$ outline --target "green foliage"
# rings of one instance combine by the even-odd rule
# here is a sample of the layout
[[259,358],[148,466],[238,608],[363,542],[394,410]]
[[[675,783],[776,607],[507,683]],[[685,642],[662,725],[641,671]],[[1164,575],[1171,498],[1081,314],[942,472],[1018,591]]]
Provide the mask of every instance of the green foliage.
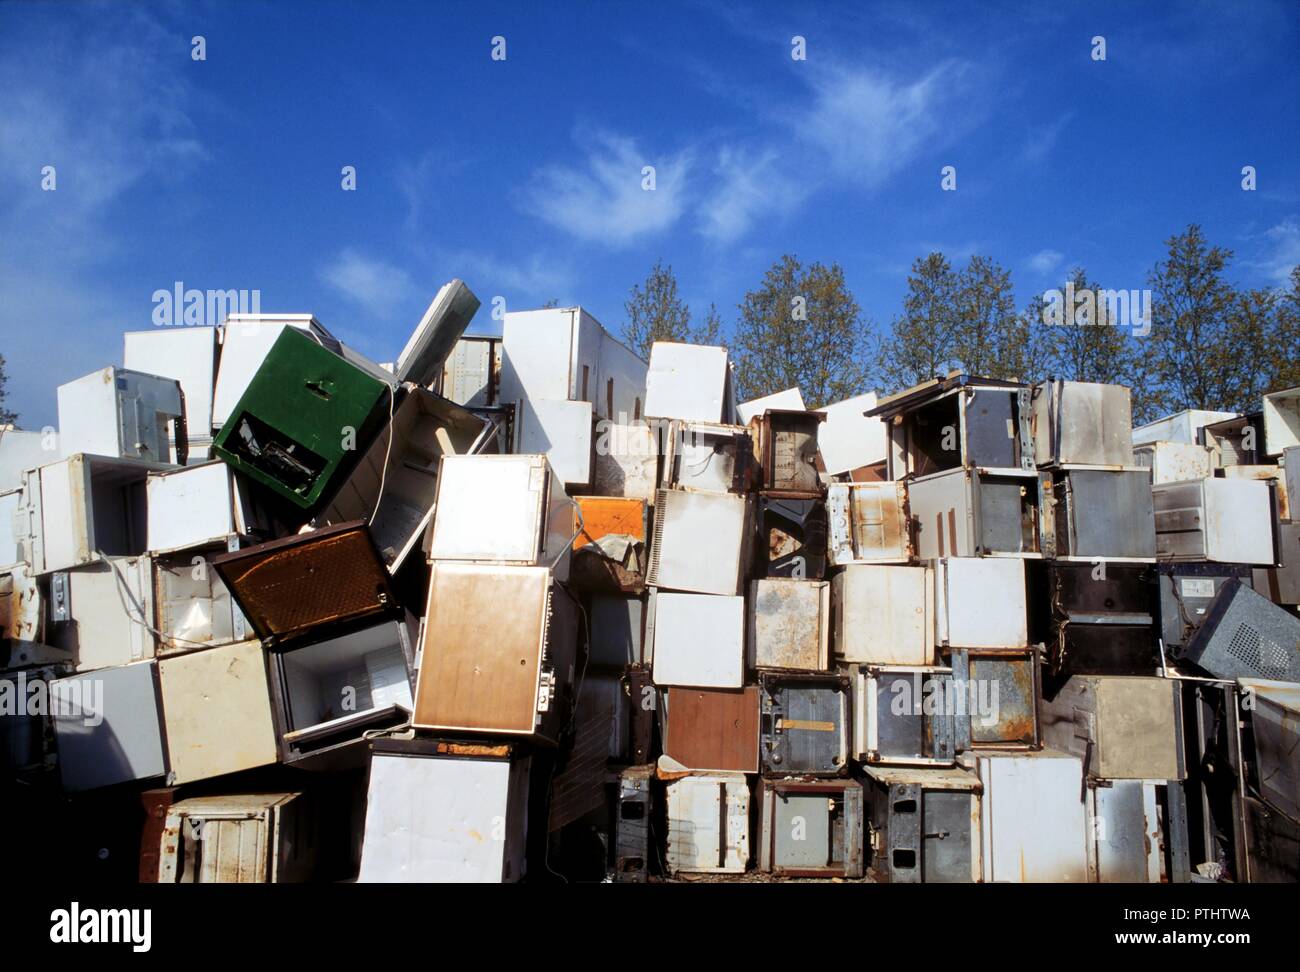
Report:
[[627,319],[622,331],[623,342],[647,361],[654,341],[668,341],[701,344],[716,344],[721,338],[721,321],[713,304],[700,327],[692,327],[689,307],[679,298],[677,281],[671,267],[657,261],[642,285],[634,285],[625,304]]
[[738,396],[743,400],[765,396],[798,385],[809,408],[817,408],[865,391],[868,376],[865,364],[872,345],[858,305],[846,284],[841,266],[814,263],[805,268],[793,254],[786,254],[767,271],[760,286],[744,295],[733,343],[737,367]]

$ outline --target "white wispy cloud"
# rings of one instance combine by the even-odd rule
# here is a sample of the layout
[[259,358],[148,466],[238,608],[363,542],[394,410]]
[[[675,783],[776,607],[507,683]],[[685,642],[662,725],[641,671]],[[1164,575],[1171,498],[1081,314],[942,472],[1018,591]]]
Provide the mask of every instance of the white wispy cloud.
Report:
[[[554,164],[537,169],[522,197],[523,209],[580,239],[617,247],[629,245],[636,239],[668,229],[677,222],[685,209],[687,175],[692,165],[692,153],[688,150],[666,155],[642,149],[633,138],[604,131],[577,133],[575,141],[587,146],[585,164],[578,166]],[[643,188],[643,167],[654,166],[655,189]]]
[[835,172],[868,187],[876,187],[915,159],[921,149],[942,144],[974,119],[969,112],[964,117],[954,110],[968,91],[969,65],[948,60],[913,80],[902,80],[880,71],[837,66],[810,72],[813,97],[811,106],[790,120],[794,129],[822,149]]
[[1287,219],[1267,230],[1264,235],[1267,241],[1265,255],[1254,264],[1274,285],[1283,286],[1288,285],[1291,272],[1300,262],[1300,225],[1294,219]]
[[1069,112],[1054,120],[1034,127],[1027,134],[1022,154],[1022,160],[1031,163],[1041,162],[1048,156],[1073,118],[1073,112]]
[[699,229],[702,234],[720,243],[731,243],[745,235],[756,220],[767,214],[786,214],[807,196],[808,187],[780,169],[780,153],[772,148],[754,153],[726,146],[719,150],[712,174],[714,178],[699,207]]
[[1051,249],[1044,249],[1029,257],[1026,261],[1027,268],[1033,272],[1042,275],[1049,275],[1059,267],[1064,259],[1064,254]]
[[412,297],[414,288],[410,274],[402,268],[349,247],[341,251],[337,256],[318,271],[319,279],[346,297],[380,317],[388,317],[396,309]]
[[[121,357],[121,332],[147,325],[151,287],[123,299],[124,283],[105,269],[131,253],[131,241],[115,226],[115,208],[125,194],[145,184],[161,194],[178,186],[208,155],[192,113],[199,96],[189,74],[169,66],[159,52],[188,49],[189,35],[169,28],[145,7],[66,6],[59,32],[11,16],[0,49],[0,255],[0,334],[5,335],[9,401],[26,427],[55,422],[55,386]],[[42,168],[53,165],[57,189],[42,191]]]

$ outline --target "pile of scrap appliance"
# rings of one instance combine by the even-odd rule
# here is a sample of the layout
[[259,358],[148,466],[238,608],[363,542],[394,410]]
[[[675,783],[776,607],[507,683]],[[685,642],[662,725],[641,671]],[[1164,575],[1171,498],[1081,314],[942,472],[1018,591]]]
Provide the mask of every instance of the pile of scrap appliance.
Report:
[[1300,388],[1274,392],[1250,415],[1186,411],[1134,430],[1127,387],[1054,380],[1029,385],[952,373],[881,400],[872,393],[810,411],[797,389],[738,404],[726,348],[656,342],[647,365],[579,307],[507,313],[497,337],[465,335],[480,302],[462,282],[443,286],[395,363],[379,365],[339,341],[311,315],[229,315],[222,325],[126,333],[124,367],[109,367],[58,388],[59,428],[0,436],[0,565],[3,569],[0,740],[9,853],[74,878],[158,882],[868,881],[885,882],[1265,882],[1300,878],[1300,518],[1300,398]]

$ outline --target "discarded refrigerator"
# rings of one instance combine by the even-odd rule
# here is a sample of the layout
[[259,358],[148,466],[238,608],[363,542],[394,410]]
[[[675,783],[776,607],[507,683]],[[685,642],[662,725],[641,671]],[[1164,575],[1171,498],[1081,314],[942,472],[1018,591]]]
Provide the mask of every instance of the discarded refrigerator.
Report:
[[367,518],[372,535],[390,571],[395,573],[419,542],[434,513],[440,458],[446,455],[462,455],[486,446],[491,452],[491,440],[484,438],[488,425],[476,415],[428,391],[414,387],[401,401],[388,428],[379,433],[357,464],[316,516],[317,524],[332,524]]
[[966,764],[978,774],[983,790],[980,812],[982,877],[985,882],[1040,883],[1087,883],[1089,875],[1082,764],[1080,757],[1050,749],[1035,752],[1017,753],[970,753]]
[[985,470],[1035,470],[1032,428],[1031,388],[1016,383],[965,375],[955,375],[925,382],[879,401],[867,414],[884,420],[889,436],[888,479],[897,480],[909,475],[919,478],[947,469],[978,467]]
[[934,561],[932,573],[934,589],[935,642],[940,645],[973,649],[1020,648],[1028,645],[1026,573],[1025,562],[1013,559],[951,557]]
[[754,510],[752,499],[728,493],[708,493],[660,490],[656,499],[654,528],[647,579],[651,586],[696,593],[734,596],[742,593],[751,550]]
[[760,767],[760,692],[756,686],[737,690],[729,690],[676,687],[668,689],[663,717],[665,765],[673,771],[757,773]]
[[1042,504],[1038,474],[1030,471],[1003,470],[995,472],[972,468],[956,468],[909,481],[907,489],[910,512],[915,522],[917,555],[924,559],[949,556],[972,557],[1034,557],[1042,555],[1043,547],[1040,531],[1040,511]]
[[1213,475],[1212,457],[1204,447],[1195,443],[1156,441],[1134,447],[1133,464],[1151,469],[1153,485],[1208,478]]
[[747,608],[749,616],[747,629],[748,665],[752,668],[822,671],[829,668],[829,630],[831,619],[831,582],[769,578],[751,581]]
[[[984,650],[969,652],[967,662],[969,681],[964,697],[969,723],[970,746],[974,749],[1037,749],[1040,744],[1038,704],[1042,689],[1037,648]],[[949,651],[944,661],[956,669],[952,662],[953,651]]]
[[818,781],[761,779],[758,791],[760,821],[758,865],[761,871],[789,877],[834,877],[861,878],[864,870],[864,813],[862,784],[855,780],[828,780]]
[[259,641],[249,641],[160,659],[157,665],[170,785],[180,785],[275,763],[280,755],[266,655]]
[[31,566],[33,575],[41,575],[87,564],[103,556],[137,556],[147,551],[146,482],[149,473],[166,469],[163,465],[137,460],[119,459],[80,454],[23,473],[23,490],[14,518],[14,534],[23,560]]
[[164,776],[166,769],[154,661],[145,661],[50,681],[49,700],[52,708],[60,774],[65,791],[78,791]]
[[444,455],[441,461],[436,494],[436,512],[426,536],[425,549],[430,561],[482,563],[553,568],[558,581],[567,579],[571,546],[574,536],[572,503],[544,455],[499,455],[458,456]]
[[[123,363],[126,370],[176,379],[182,391],[185,411],[184,432],[188,440],[188,463],[204,462],[209,459],[212,440],[212,411],[219,350],[218,337],[219,329],[215,327],[178,327],[124,333]],[[174,441],[177,429],[174,418],[169,424],[168,437]],[[162,461],[181,462],[174,449],[170,458]]]
[[890,883],[977,883],[984,879],[981,857],[981,783],[975,775],[957,767],[933,768],[867,766],[864,771],[868,808],[867,840],[874,871]]
[[668,423],[661,486],[668,489],[716,493],[746,493],[761,479],[761,468],[756,462],[750,429],[742,426],[676,420]]
[[825,413],[768,408],[749,423],[759,475],[759,487],[768,495],[789,498],[819,498],[825,491],[817,467],[819,426],[825,421]]
[[821,579],[825,574],[827,555],[827,519],[825,503],[817,500],[785,500],[759,496],[757,504],[758,535],[755,547],[755,570],[759,576],[807,579]]
[[338,355],[293,327],[284,328],[214,440],[213,452],[237,471],[262,484],[305,513],[314,513],[347,477],[361,453],[368,448],[386,422],[394,392],[392,386]]
[[1186,775],[1183,736],[1182,698],[1179,681],[1160,677],[1075,675],[1065,682],[1052,697],[1043,699],[1041,712],[1043,741],[1057,750],[1073,753],[1085,760],[1084,770],[1091,780],[1182,780]]
[[530,757],[518,755],[507,746],[479,747],[483,753],[467,755],[474,750],[427,739],[379,738],[371,743],[370,773],[359,883],[514,883],[525,877]]
[[46,636],[51,645],[68,651],[75,670],[81,673],[154,658],[156,644],[152,631],[154,612],[151,560],[148,556],[109,558],[50,576],[51,607]]
[[1050,495],[1046,481],[1042,521],[1044,554],[1050,558],[1065,560],[1154,561],[1158,555],[1150,470],[1143,468],[1093,468],[1077,467],[1060,467],[1051,472]]
[[233,551],[211,561],[269,654],[272,699],[280,734],[281,760],[308,768],[327,768],[363,758],[363,733],[404,723],[412,709],[411,674],[414,664],[411,627],[390,584],[389,575],[364,524],[356,521]]
[[907,483],[900,482],[829,484],[826,501],[831,561],[837,565],[883,563],[910,563],[916,553],[911,530]]
[[728,354],[726,348],[657,341],[652,346],[646,380],[645,415],[654,418],[666,418],[715,423],[728,421],[735,406],[730,396],[730,378]]
[[267,793],[194,797],[176,802],[167,809],[159,850],[159,883],[302,883],[313,878],[319,848],[315,817],[309,798],[301,793]]
[[1267,566],[1276,563],[1273,485],[1263,481],[1215,478],[1181,483],[1160,484],[1152,487],[1159,559],[1173,561],[1206,561]]
[[224,462],[209,462],[171,471],[149,474],[146,486],[147,541],[150,552],[159,553],[228,542],[231,538],[244,537],[266,540],[274,538],[279,530],[274,515],[261,504],[247,481],[238,478]]
[[1115,466],[1131,465],[1133,451],[1130,389],[1126,386],[1076,381],[1050,380],[1034,386],[1032,400],[1035,461],[1041,466],[1081,464]]
[[838,661],[857,663],[914,666],[930,665],[935,661],[934,590],[930,568],[918,566],[870,565],[850,565],[834,575],[831,581],[833,648]]
[[666,866],[669,873],[744,873],[750,857],[750,789],[744,774],[689,775],[667,785],[667,821]]
[[1047,561],[1029,565],[1030,641],[1046,646],[1045,666],[1053,679],[1075,674],[1154,675],[1162,671],[1155,622],[1155,571],[1151,565],[1118,563],[1083,563]]
[[1161,824],[1156,783],[1142,780],[1118,780],[1088,787],[1086,792],[1089,880],[1098,883],[1160,883],[1165,874],[1163,868],[1166,840]]
[[965,672],[956,674],[952,668],[933,666],[892,666],[866,665],[848,667],[853,693],[852,711],[854,723],[853,757],[866,764],[934,766],[954,765],[956,754],[969,748],[969,727],[964,700],[957,695],[966,691]]
[[419,728],[556,742],[569,719],[580,620],[578,605],[546,568],[440,562],[431,565],[428,598],[420,648],[420,664],[412,723]]
[[851,707],[852,681],[847,675],[765,672],[760,675],[760,722],[762,771],[770,775],[834,776],[847,774],[853,729]]
[[656,591],[651,594],[647,624],[647,638],[652,647],[654,681],[656,685],[739,688],[744,684],[745,655],[744,636],[744,597],[733,597]]
[[[184,464],[188,451],[185,404],[179,382],[174,379],[112,367],[108,367],[58,387],[58,401],[61,457],[66,458],[82,453],[118,458],[134,458],[159,463],[172,463],[174,451],[178,462]],[[169,439],[169,424],[174,430],[174,440]]]

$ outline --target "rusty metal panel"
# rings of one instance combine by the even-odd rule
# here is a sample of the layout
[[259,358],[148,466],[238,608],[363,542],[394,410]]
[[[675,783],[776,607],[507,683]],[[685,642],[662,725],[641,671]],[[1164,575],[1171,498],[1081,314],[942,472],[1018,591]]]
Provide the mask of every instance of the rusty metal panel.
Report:
[[826,417],[822,412],[770,409],[752,419],[749,427],[761,476],[761,487],[766,494],[786,498],[818,498],[824,490],[817,468],[817,440],[819,427]]
[[652,804],[651,792],[652,764],[628,767],[620,773],[615,823],[615,846],[613,880],[618,883],[646,883],[649,871],[651,848],[650,820]]
[[748,664],[754,668],[762,668],[823,671],[829,668],[830,582],[797,580],[785,578],[771,578],[750,581],[748,640]]
[[210,565],[218,571],[260,639],[278,642],[299,638],[320,627],[387,613],[397,604],[385,566],[363,521],[355,521],[214,556]]
[[1040,693],[1039,658],[1037,650],[1031,648],[1017,651],[978,651],[969,653],[969,690],[966,696],[969,710],[971,743],[975,749],[990,748],[1032,749],[1040,744],[1038,701]]
[[1134,447],[1133,458],[1136,465],[1151,469],[1153,484],[1182,482],[1211,477],[1213,473],[1212,456],[1204,446],[1195,443],[1155,441]]
[[803,781],[762,779],[759,788],[760,819],[759,868],[763,871],[789,877],[861,877],[864,870],[863,847],[864,813],[862,784],[854,780]]
[[1243,479],[1275,483],[1275,493],[1277,505],[1277,518],[1286,522],[1292,519],[1289,497],[1284,471],[1278,465],[1237,465],[1223,469],[1224,479]]
[[751,686],[737,691],[675,687],[668,690],[664,723],[665,728],[664,755],[684,769],[696,771],[753,773],[759,771],[759,689]]
[[826,501],[829,526],[829,545],[832,562],[838,565],[854,563],[910,563],[916,553],[912,536],[906,481],[872,483],[830,484]]

